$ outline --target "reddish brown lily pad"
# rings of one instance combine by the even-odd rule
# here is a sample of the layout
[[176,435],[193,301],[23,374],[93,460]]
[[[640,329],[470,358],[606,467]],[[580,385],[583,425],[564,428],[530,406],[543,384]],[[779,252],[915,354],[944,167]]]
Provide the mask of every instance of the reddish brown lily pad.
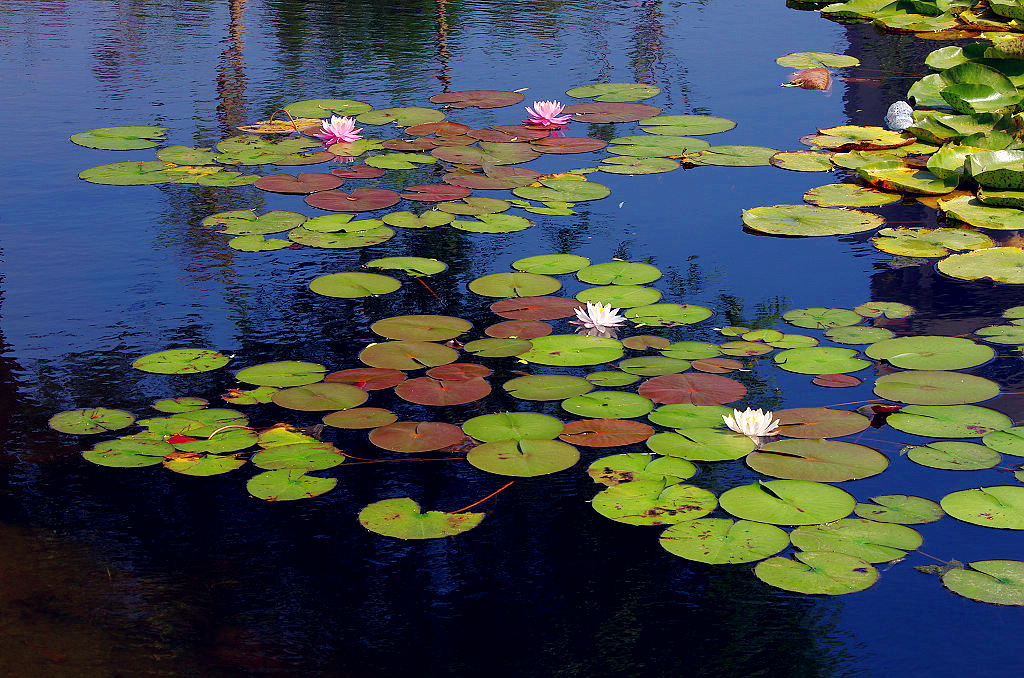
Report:
[[775,411],[774,416],[780,423],[778,434],[792,438],[817,439],[838,437],[858,433],[866,429],[871,421],[867,417],[850,411],[819,407],[815,408],[799,408]]
[[634,444],[641,442],[654,435],[655,430],[651,427],[636,421],[616,419],[589,419],[567,423],[559,437],[563,441],[571,444],[589,447],[610,447]]
[[722,405],[741,399],[746,393],[747,389],[743,384],[733,379],[711,374],[671,374],[652,378],[642,383],[638,389],[638,394],[660,404],[672,404],[687,403],[697,405]]
[[490,310],[501,317],[517,320],[552,320],[575,316],[575,309],[584,305],[577,300],[550,296],[535,296],[504,299],[494,303],[490,306]]
[[714,374],[725,374],[743,368],[743,363],[739,361],[717,357],[695,360],[691,362],[691,368],[697,371]]
[[492,325],[484,329],[485,334],[492,337],[501,338],[514,338],[527,340],[551,334],[553,330],[552,326],[544,322],[532,320],[511,320]]
[[567,154],[582,153],[599,150],[607,146],[607,142],[597,139],[585,137],[550,137],[531,142],[531,146],[544,153],[555,154]]
[[435,141],[428,139],[416,139],[414,140],[390,140],[383,142],[382,146],[387,149],[406,152],[423,151],[431,150],[436,147]]
[[400,201],[400,196],[397,192],[386,189],[370,188],[357,188],[348,193],[335,190],[319,192],[306,197],[305,202],[313,207],[329,211],[344,212],[356,212],[373,211],[393,206]]
[[317,164],[330,161],[338,156],[328,151],[324,150],[311,153],[297,153],[288,155],[283,158],[276,160],[273,164],[279,166],[301,166]]
[[478,140],[468,136],[459,135],[455,136],[448,136],[433,138],[431,140],[435,147],[450,146],[468,146],[476,143]]
[[531,161],[540,156],[540,152],[533,148],[528,143],[503,143],[481,142],[479,148],[462,146],[439,147],[431,151],[431,155],[439,159],[458,164],[473,165],[511,165]]
[[476,129],[466,132],[466,136],[482,141],[502,143],[525,142],[547,138],[551,130],[525,127],[521,125],[499,125],[494,127]]
[[525,186],[535,181],[542,174],[534,170],[526,168],[500,166],[496,167],[486,167],[483,174],[462,169],[458,171],[446,174],[442,177],[442,181],[450,185],[461,186],[472,189],[489,190],[505,190]]
[[427,136],[433,134],[439,137],[450,137],[462,135],[472,129],[470,126],[459,123],[448,121],[441,121],[432,123],[425,123],[408,127],[404,130],[406,134],[414,136]]
[[563,110],[564,114],[571,115],[573,120],[578,122],[589,123],[633,122],[658,115],[662,112],[661,108],[645,104],[633,103],[598,102],[567,105]]
[[845,374],[827,374],[815,376],[812,380],[812,384],[830,388],[839,388],[856,386],[861,384],[862,380],[854,376]]
[[329,374],[323,380],[327,382],[337,382],[354,385],[366,391],[390,388],[405,380],[407,375],[398,369],[374,368],[353,368],[339,371]]
[[432,451],[453,445],[463,440],[466,436],[459,427],[440,422],[416,422],[406,421],[379,427],[369,433],[370,442],[378,447],[392,451],[410,453]]
[[299,175],[283,174],[262,176],[253,183],[258,188],[271,192],[289,194],[308,194],[320,191],[332,190],[342,185],[344,179],[335,175],[323,173],[300,173]]
[[341,168],[330,171],[333,175],[344,178],[365,179],[374,178],[378,178],[382,176],[387,172],[384,169],[366,166],[351,166],[353,167]]
[[452,108],[461,109],[471,107],[486,109],[508,106],[521,102],[525,96],[520,92],[492,90],[464,90],[453,92],[447,92],[431,96],[429,99],[432,103],[445,104]]
[[403,381],[395,387],[395,394],[405,400],[423,405],[440,406],[459,405],[469,403],[480,399],[488,395],[492,391],[489,383],[483,379],[479,378],[451,380],[439,379],[424,376]]
[[645,335],[635,335],[622,340],[623,345],[627,348],[635,350],[645,350],[649,348],[658,349],[663,349],[668,347],[671,343],[668,339],[659,336]]
[[441,380],[456,381],[474,379],[481,379],[489,376],[492,372],[490,369],[482,365],[471,363],[453,363],[428,369],[425,374],[430,377]]
[[337,428],[348,429],[364,429],[375,428],[388,425],[397,421],[398,416],[389,410],[381,408],[369,407],[360,407],[336,412],[323,416],[323,424]]
[[408,200],[430,202],[439,202],[464,198],[468,196],[472,193],[471,189],[463,187],[445,184],[422,184],[407,187],[400,197]]

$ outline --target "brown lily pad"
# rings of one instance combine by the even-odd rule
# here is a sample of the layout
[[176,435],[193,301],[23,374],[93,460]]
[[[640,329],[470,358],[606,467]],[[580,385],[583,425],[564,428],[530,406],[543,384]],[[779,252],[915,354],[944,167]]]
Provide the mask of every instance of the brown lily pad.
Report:
[[404,133],[414,136],[427,136],[433,134],[439,137],[450,137],[462,135],[472,129],[470,126],[459,123],[448,121],[441,121],[432,123],[425,123],[412,126],[406,128]]
[[471,194],[472,190],[468,188],[446,184],[425,184],[406,187],[405,192],[401,193],[400,197],[408,200],[428,202],[440,202],[465,198]]
[[336,169],[331,171],[332,175],[344,178],[363,179],[378,178],[382,176],[387,172],[383,169],[367,166],[353,166],[349,167]]
[[585,137],[550,137],[531,142],[532,147],[544,153],[555,154],[569,154],[589,152],[599,150],[607,146],[607,142],[597,139]]
[[589,419],[567,423],[559,437],[563,441],[571,444],[589,447],[610,447],[634,444],[641,442],[654,435],[655,430],[648,425],[633,421],[620,419]]
[[540,156],[540,152],[533,148],[528,143],[505,143],[481,142],[479,148],[462,146],[440,147],[431,151],[431,155],[442,160],[462,165],[512,165],[530,161]]
[[318,192],[306,197],[305,202],[313,207],[329,211],[342,212],[359,212],[380,210],[397,204],[400,200],[400,196],[397,192],[386,189],[370,188],[357,188],[348,193],[335,190]]
[[407,375],[398,369],[374,368],[353,368],[339,371],[329,374],[324,378],[324,382],[337,382],[354,385],[366,391],[390,388],[405,380]]
[[383,148],[393,150],[406,152],[425,151],[429,151],[436,147],[436,143],[432,140],[423,138],[412,140],[389,140],[382,143]]
[[398,418],[396,414],[387,409],[371,407],[360,407],[331,413],[324,416],[322,421],[326,425],[343,429],[370,429],[388,425],[396,422]]
[[460,427],[441,422],[418,422],[406,421],[387,425],[375,429],[369,433],[370,442],[378,447],[396,452],[413,453],[431,451],[457,444],[466,438]]
[[550,296],[532,296],[505,299],[491,304],[490,310],[501,317],[517,320],[552,320],[575,316],[575,309],[584,305],[577,300]]
[[483,173],[478,173],[463,169],[458,171],[445,174],[442,179],[445,183],[456,186],[461,186],[472,189],[487,190],[505,190],[530,185],[542,174],[532,169],[516,167],[498,166],[496,167],[485,167]]
[[700,359],[691,362],[691,368],[700,372],[715,374],[725,374],[743,368],[744,364],[742,362],[726,358],[716,357]]
[[300,173],[299,175],[283,174],[262,176],[253,183],[256,187],[266,191],[287,194],[307,194],[335,189],[342,185],[344,179],[335,175],[323,173]]
[[476,401],[488,395],[492,391],[489,383],[483,379],[479,378],[451,380],[439,379],[424,376],[403,381],[395,387],[395,393],[404,400],[423,405],[439,406],[460,405]]
[[774,416],[780,423],[778,434],[792,438],[812,439],[831,438],[854,434],[866,429],[870,422],[869,418],[851,411],[818,407],[814,408],[799,408],[775,411]]
[[574,121],[585,123],[635,122],[645,118],[654,117],[662,112],[661,108],[645,104],[636,103],[592,102],[571,105],[564,107],[563,113],[571,116]]
[[820,386],[831,388],[839,388],[856,386],[861,384],[862,380],[854,376],[845,374],[826,374],[816,376],[811,380],[813,384]]
[[722,405],[741,399],[748,391],[743,384],[733,379],[711,374],[671,374],[652,378],[642,383],[638,389],[638,394],[657,403],[666,404],[687,403],[697,405]]
[[527,340],[551,334],[553,330],[552,326],[544,322],[532,320],[510,320],[492,325],[484,329],[485,334],[492,337],[501,338],[514,338]]
[[437,379],[451,381],[455,381],[485,378],[493,372],[490,369],[482,365],[471,363],[452,363],[428,369],[425,373],[428,376]]
[[466,132],[466,136],[482,141],[497,143],[527,142],[547,138],[550,134],[550,130],[545,130],[525,127],[520,125],[500,125],[495,127],[475,129]]
[[431,96],[429,100],[433,103],[444,104],[452,108],[461,109],[471,107],[483,109],[495,108],[513,105],[522,101],[525,96],[520,92],[492,90],[464,90],[453,92],[447,92]]

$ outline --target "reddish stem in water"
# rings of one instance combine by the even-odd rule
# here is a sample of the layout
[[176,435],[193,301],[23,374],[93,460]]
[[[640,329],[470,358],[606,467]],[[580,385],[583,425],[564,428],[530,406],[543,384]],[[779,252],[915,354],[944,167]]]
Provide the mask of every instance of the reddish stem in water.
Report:
[[441,300],[439,296],[419,277],[415,278],[421,284],[436,298],[440,301]]
[[449,513],[460,513],[480,504],[501,492],[513,484],[516,481],[511,481],[494,492],[475,502],[467,506],[457,510]]

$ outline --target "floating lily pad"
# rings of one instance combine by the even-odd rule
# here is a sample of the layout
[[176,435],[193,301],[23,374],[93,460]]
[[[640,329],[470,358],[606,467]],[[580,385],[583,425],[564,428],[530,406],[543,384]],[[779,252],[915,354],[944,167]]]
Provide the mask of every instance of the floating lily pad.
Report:
[[216,351],[208,349],[173,349],[146,355],[135,360],[132,364],[133,368],[146,372],[161,374],[190,374],[215,370],[227,364],[231,358]]
[[323,424],[337,428],[346,429],[370,429],[388,425],[394,423],[398,420],[398,416],[389,410],[371,407],[360,407],[328,414],[323,417]]
[[774,555],[789,545],[789,535],[783,530],[772,525],[742,520],[735,522],[729,519],[701,518],[675,524],[664,531],[660,538],[660,545],[671,553],[687,559],[710,564],[731,564],[751,562]]
[[291,103],[284,107],[285,111],[293,117],[302,118],[311,118],[328,119],[334,115],[343,117],[357,115],[371,110],[371,106],[363,102],[345,99],[310,99]]
[[338,478],[324,478],[306,475],[304,470],[275,470],[265,472],[255,476],[247,482],[247,489],[252,496],[270,501],[284,501],[313,498],[334,489],[338,482]]
[[198,439],[179,442],[173,437],[169,439],[177,450],[182,452],[206,454],[219,454],[235,452],[247,449],[258,442],[258,435],[253,431],[246,428],[226,428],[206,439]]
[[337,156],[353,158],[361,155],[367,152],[379,150],[383,149],[383,142],[379,139],[362,138],[354,141],[333,143],[328,147],[328,151]]
[[779,168],[793,171],[814,172],[831,171],[835,166],[832,161],[832,153],[816,151],[792,151],[775,153],[770,159],[770,164]]
[[367,268],[375,268],[383,270],[400,270],[415,277],[419,277],[436,274],[447,270],[448,266],[443,262],[434,259],[419,257],[387,257],[368,261],[363,266]]
[[588,392],[594,389],[594,385],[582,378],[564,375],[533,375],[511,379],[503,384],[503,389],[516,398],[534,401],[545,401],[562,400]]
[[161,440],[133,439],[119,439],[96,444],[92,449],[83,452],[82,456],[88,461],[103,466],[127,468],[138,468],[160,464],[166,456],[174,452],[173,446]]
[[809,203],[821,207],[864,207],[879,206],[900,201],[901,195],[881,191],[852,184],[830,184],[808,190],[804,195],[804,200]]
[[592,152],[606,147],[608,142],[588,137],[562,137],[554,136],[532,141],[531,146],[542,153],[557,154],[571,154]]
[[956,176],[941,177],[924,170],[909,166],[898,160],[890,160],[860,165],[856,170],[861,179],[880,189],[902,193],[930,195],[945,195],[955,190],[959,182]]
[[757,207],[743,211],[743,224],[754,231],[776,235],[795,236],[821,236],[846,234],[872,230],[884,224],[884,219],[880,216],[857,210],[842,208],[836,209],[819,207],[810,205],[777,205],[771,206]]
[[401,198],[414,201],[429,202],[439,202],[455,200],[463,198],[471,194],[471,189],[445,184],[418,184],[420,185],[407,186],[400,195]]
[[661,173],[671,171],[679,168],[679,163],[674,160],[658,157],[654,158],[644,157],[621,156],[602,159],[598,169],[606,173],[632,175]]
[[647,158],[658,157],[676,157],[710,148],[710,144],[706,141],[701,139],[680,136],[650,135],[644,134],[615,138],[610,141],[612,145],[608,147],[608,151],[616,155]]
[[715,495],[705,489],[683,484],[673,484],[666,486],[664,481],[648,480],[617,484],[604,490],[593,498],[592,507],[602,515],[616,521],[636,525],[671,525],[699,518],[711,512],[717,505]]
[[164,140],[167,128],[151,126],[117,126],[96,128],[72,135],[69,140],[78,145],[90,148],[105,150],[137,150],[154,147]]
[[[453,146],[435,148],[431,153],[435,158],[460,165],[478,165],[482,166],[501,165],[512,165],[532,161],[542,154],[528,143],[508,143],[481,141],[479,147]],[[498,188],[498,186],[474,185],[449,181],[445,178],[445,182],[472,188]],[[500,186],[506,188],[510,186]]]
[[933,522],[939,520],[943,514],[941,507],[933,501],[919,497],[903,495],[882,495],[870,498],[873,504],[863,503],[856,504],[854,511],[857,516],[879,522],[905,524],[917,524]]
[[583,256],[568,254],[550,254],[548,255],[539,255],[518,259],[512,263],[512,267],[523,272],[551,275],[555,275],[575,272],[589,266],[590,260]]
[[778,433],[786,437],[807,439],[830,438],[851,435],[861,432],[869,426],[870,420],[862,415],[849,411],[819,407],[778,410],[774,414],[780,425]]
[[385,170],[366,166],[349,166],[332,170],[330,173],[343,178],[366,179],[379,178],[385,174]]
[[461,168],[455,172],[446,174],[441,178],[445,183],[475,189],[509,189],[530,184],[536,181],[540,173],[532,169],[516,167],[497,166],[493,164],[485,164],[482,168],[483,174],[476,173],[467,168]]
[[253,235],[239,236],[231,239],[228,243],[228,246],[239,251],[252,252],[273,251],[287,248],[292,246],[291,241],[276,238],[268,239],[261,235]]
[[458,359],[458,352],[444,345],[421,341],[389,341],[369,345],[359,355],[360,361],[372,367],[402,370],[413,370],[425,367],[433,367],[448,364],[454,362]]
[[644,441],[655,433],[653,428],[642,423],[619,419],[589,419],[587,420],[568,422],[559,437],[562,441],[577,445],[589,447],[608,447],[629,445]]
[[474,220],[454,220],[451,225],[460,230],[479,233],[509,233],[524,230],[535,224],[530,220],[518,215],[497,214],[481,214]]
[[359,123],[375,125],[382,125],[392,123],[402,127],[439,122],[446,118],[443,113],[434,109],[419,107],[393,107],[368,111],[358,115],[356,119]]
[[822,67],[840,68],[860,65],[860,60],[853,56],[822,52],[793,52],[777,58],[775,62],[781,66],[792,68],[806,68]]
[[1021,102],[1021,96],[1009,78],[993,68],[974,62],[967,62],[950,68],[940,73],[940,79],[946,86],[939,89],[939,94],[943,100],[957,111],[967,114],[994,112],[1009,106],[1015,106]]
[[461,428],[442,422],[421,422],[403,421],[377,428],[370,432],[369,441],[380,448],[402,453],[416,453],[436,450],[456,444],[465,439]]
[[987,408],[971,405],[936,406],[908,405],[898,412],[888,416],[887,423],[895,429],[915,435],[937,438],[959,438],[968,437],[979,438],[993,431],[1009,429],[1013,424],[1012,420],[1000,412]]
[[864,351],[867,356],[876,360],[885,360],[894,366],[906,369],[937,370],[954,370],[974,367],[988,361],[996,354],[991,347],[979,344],[969,339],[958,337],[928,336],[907,336],[885,340],[868,346]]
[[785,350],[774,356],[775,363],[784,370],[801,374],[844,374],[861,370],[869,366],[870,362],[857,357],[857,351],[853,349],[826,347],[811,347]]
[[603,337],[580,335],[551,335],[530,340],[533,347],[530,351],[520,355],[520,359],[532,363],[545,365],[576,366],[595,365],[614,361],[623,356],[623,347],[619,341]]
[[857,518],[845,518],[827,525],[802,526],[795,529],[790,536],[794,546],[805,551],[823,551],[848,554],[871,563],[881,563],[900,559],[921,546],[923,539],[917,531],[901,525],[883,523]]
[[299,470],[306,471],[323,470],[335,467],[345,462],[345,456],[329,443],[315,442],[313,443],[299,443],[275,446],[257,453],[251,459],[252,463],[259,468],[266,470]]
[[577,300],[558,297],[544,296],[505,299],[491,304],[490,310],[502,317],[517,320],[554,320],[574,316],[576,308],[582,306]]
[[301,173],[297,175],[286,174],[270,175],[259,177],[254,183],[257,188],[271,192],[289,194],[305,194],[334,189],[342,185],[344,179],[330,174],[318,173]]
[[391,277],[375,274],[355,272],[344,272],[320,276],[311,281],[309,286],[313,292],[326,296],[340,298],[356,298],[376,296],[393,292],[402,285],[399,281]]
[[485,513],[446,513],[439,511],[422,512],[418,504],[410,498],[404,497],[378,501],[363,508],[359,514],[359,522],[367,529],[381,535],[403,539],[429,539],[453,536],[467,531],[479,525]]
[[356,386],[338,382],[329,383],[315,383],[304,386],[289,388],[279,391],[273,395],[272,399],[275,404],[285,408],[303,411],[320,411],[341,410],[356,407],[366,401],[368,396],[365,391]]
[[584,123],[600,123],[633,122],[652,117],[661,113],[662,109],[658,107],[639,103],[600,102],[575,104],[564,107],[563,113],[571,116],[574,121]]
[[625,347],[635,350],[645,350],[649,348],[658,349],[666,349],[671,345],[669,340],[663,337],[651,335],[633,335],[622,340]]
[[582,282],[597,285],[639,285],[651,282],[661,277],[662,273],[656,267],[646,264],[635,262],[608,262],[588,266],[577,272],[577,278]]
[[[468,286],[470,290],[482,296],[495,297],[532,297],[549,294],[561,288],[561,283],[556,279],[549,276],[522,272],[516,273],[501,273],[482,276],[470,282]],[[541,319],[539,318],[515,318],[519,319]]]
[[267,363],[243,369],[235,375],[239,381],[260,386],[287,387],[302,386],[320,381],[325,377],[326,369],[322,365],[309,362],[287,361],[280,361]]
[[[1011,560],[987,560],[967,563],[973,569],[955,568],[948,571],[942,577],[943,584],[953,592],[973,600],[1000,605],[1024,605],[1024,562]],[[996,9],[999,5],[993,3],[992,8]]]
[[227,395],[221,396],[224,401],[234,405],[244,405],[265,404],[271,402],[273,394],[277,392],[277,388],[266,386],[261,386],[251,390],[230,389]]
[[681,482],[697,474],[697,467],[685,460],[669,457],[652,458],[650,454],[638,453],[629,453],[608,456],[594,461],[587,470],[588,474],[598,483],[610,486],[628,482],[650,480],[660,481],[667,485]]
[[540,179],[541,187],[525,186],[512,189],[513,194],[521,198],[543,202],[553,201],[560,202],[580,202],[600,199],[606,197],[610,194],[610,189],[603,185],[595,182],[552,178],[552,179]]
[[983,437],[983,443],[987,446],[1003,454],[1024,457],[1024,427],[1020,426],[1017,426],[1000,431],[996,431],[988,433]]
[[626,102],[637,101],[650,98],[661,92],[660,88],[651,85],[636,83],[603,83],[599,84],[582,86],[569,89],[565,93],[569,96],[575,98],[592,98],[599,102]]
[[[433,164],[437,162],[437,158],[425,154],[397,152],[371,156],[365,161],[368,166],[384,169],[400,170],[413,169],[420,165]],[[456,193],[455,197],[462,197]]]
[[156,153],[158,159],[173,163],[180,165],[209,165],[216,162],[216,158],[219,154],[210,150],[209,148],[198,148],[176,145],[162,149]]
[[357,188],[348,193],[335,190],[318,192],[306,197],[305,202],[311,206],[328,211],[343,212],[359,212],[380,210],[397,204],[400,200],[399,194],[392,190],[376,188]]
[[208,227],[223,227],[219,232],[231,235],[263,235],[281,232],[295,228],[303,224],[307,218],[303,215],[295,212],[279,211],[273,211],[257,216],[253,210],[239,210],[218,213],[204,219],[202,225]]
[[711,147],[686,156],[686,162],[697,165],[738,166],[758,166],[769,165],[771,157],[778,153],[778,149],[756,146],[732,145],[724,145]]
[[78,174],[79,178],[91,183],[107,185],[148,185],[175,181],[181,178],[180,174],[170,170],[163,161],[127,161],[102,165],[83,170]]
[[99,407],[97,408],[84,408],[67,411],[56,414],[49,419],[48,425],[55,430],[65,433],[80,435],[100,433],[126,428],[135,422],[135,416],[128,412],[107,408]]
[[907,456],[911,461],[928,467],[951,470],[974,470],[990,468],[998,464],[1001,460],[999,453],[983,445],[958,441],[937,441],[928,445],[911,447],[905,450]]
[[1024,210],[1007,207],[995,207],[983,204],[975,198],[968,196],[961,196],[950,200],[939,201],[939,206],[948,218],[953,218],[976,227],[998,230],[1016,230],[1024,228]]
[[438,203],[437,208],[452,215],[472,215],[493,214],[503,212],[509,209],[512,205],[507,201],[493,198],[479,197],[467,197],[461,202],[451,202],[449,201]]
[[943,257],[955,251],[986,249],[995,245],[992,239],[981,233],[963,228],[939,228],[935,229],[919,228],[904,228],[886,228],[879,230],[876,236],[872,238],[872,244],[881,251],[899,256],[916,257]]
[[717,375],[707,374],[673,374],[654,377],[644,382],[638,389],[639,394],[657,403],[665,404],[686,403],[697,405],[721,405],[741,399],[746,393],[746,387],[738,381]]
[[406,380],[395,386],[395,393],[402,399],[422,405],[439,406],[459,405],[475,401],[487,396],[492,390],[488,382],[480,378],[449,380],[427,376]]
[[[626,309],[623,314],[637,326],[673,326],[696,323],[706,319],[712,315],[711,310],[701,306],[686,304],[663,303],[659,304],[649,304]],[[683,357],[678,355],[672,355],[669,357]]]
[[695,360],[712,358],[721,355],[721,350],[717,345],[705,342],[684,341],[670,344],[660,350],[663,356],[686,360]]
[[882,375],[875,380],[874,393],[883,399],[918,405],[957,405],[975,403],[999,396],[1000,388],[996,382],[974,375],[957,372],[945,371],[915,370]]
[[189,412],[205,408],[209,405],[208,401],[202,398],[194,397],[176,397],[172,398],[160,399],[153,403],[153,408],[161,412],[172,413],[178,413]]
[[381,219],[386,224],[397,227],[414,229],[421,228],[431,228],[449,224],[454,220],[454,216],[446,212],[431,210],[419,215],[406,211],[392,212],[384,215]]
[[[289,231],[288,236],[291,241],[310,247],[329,249],[344,249],[365,247],[382,243],[393,237],[395,231],[385,226],[379,226],[375,228],[362,228],[363,224],[352,223],[353,229],[345,229],[335,232],[322,232],[312,231],[302,227]],[[373,222],[378,220],[364,220]]]
[[722,132],[733,128],[737,125],[734,121],[718,117],[699,115],[659,115],[659,116],[643,119],[638,122],[646,133],[658,135],[682,136],[703,135]]
[[844,344],[862,344],[866,345],[895,337],[892,331],[882,327],[860,326],[846,326],[844,327],[835,327],[826,331],[825,335],[834,342]]
[[780,525],[811,525],[831,522],[849,515],[857,501],[844,490],[823,483],[801,480],[777,480],[731,488],[720,496],[720,504],[723,509],[738,518]]
[[494,90],[461,90],[463,91],[447,92],[431,96],[429,100],[433,103],[445,104],[447,107],[461,109],[472,107],[483,109],[497,108],[516,104],[522,101],[524,97],[523,93],[517,92]]
[[810,139],[811,144],[816,147],[840,151],[863,150],[878,150],[894,148],[911,144],[916,140],[914,136],[876,126],[843,125],[818,130],[818,134]]
[[507,338],[489,338],[472,341],[465,344],[464,349],[469,353],[481,357],[507,357],[520,355],[530,350],[533,346],[528,340]]
[[596,386],[609,387],[613,387],[622,386],[634,383],[641,378],[638,376],[617,371],[599,371],[588,374],[585,379]]
[[431,315],[403,315],[379,320],[371,325],[370,329],[377,334],[390,339],[421,341],[442,341],[456,337],[472,328],[472,323],[462,319],[449,316]]
[[526,412],[504,412],[474,417],[465,422],[462,427],[464,433],[482,442],[514,441],[527,439],[538,440],[554,440],[562,431],[565,425],[557,418],[538,413]]
[[790,324],[800,327],[818,329],[855,325],[863,319],[858,313],[850,310],[837,308],[809,308],[789,311],[783,314],[783,319]]
[[1024,284],[1024,248],[1008,246],[1006,247],[995,247],[962,254],[954,254],[937,263],[937,267],[940,272],[952,277],[965,280],[976,280],[990,277],[993,281],[1014,284]]
[[630,374],[642,376],[654,376],[681,373],[690,367],[690,362],[681,359],[662,356],[642,356],[621,361],[618,365],[619,369]]
[[942,509],[949,515],[962,521],[987,527],[1020,530],[1024,529],[1024,486],[991,486],[954,492],[943,497],[940,502]]
[[539,321],[523,321],[513,320],[499,323],[490,326],[484,329],[485,334],[492,337],[501,338],[510,338],[527,340],[551,334],[553,330],[552,326],[546,323]]
[[724,424],[723,416],[732,414],[733,410],[729,407],[710,405],[703,406],[684,403],[663,405],[648,414],[648,418],[651,422],[676,429],[709,428],[722,428]]
[[246,463],[246,459],[227,455],[212,455],[189,452],[173,452],[162,461],[165,468],[174,472],[192,476],[205,477],[222,474],[239,468]]
[[626,419],[642,416],[650,411],[653,406],[650,400],[636,394],[613,391],[595,391],[569,398],[562,402],[562,408],[567,411],[578,416],[597,418],[617,419],[622,418]]
[[914,314],[914,307],[898,302],[875,301],[862,304],[855,307],[854,311],[863,316],[869,318],[877,318],[883,316],[890,319],[896,319],[905,318]]
[[1016,150],[998,150],[994,151],[973,153],[966,158],[966,166],[965,170],[969,176],[982,186],[994,189],[1019,190],[1024,189],[1024,171],[1020,168],[1024,160],[1024,151]]
[[878,578],[878,570],[862,559],[842,553],[836,553],[820,551],[795,552],[796,560],[780,557],[774,557],[759,563],[755,568],[755,576],[768,584],[785,590],[808,594],[838,595],[860,591],[870,587]]
[[846,442],[817,439],[813,440],[781,440],[770,443],[749,454],[746,459],[749,466],[759,472],[773,477],[824,482],[838,482],[874,476],[885,470],[890,462],[886,457],[869,447]]
[[1024,344],[1024,326],[1018,325],[996,325],[981,328],[974,333],[982,337],[984,341],[997,344],[1014,344],[1012,345]]
[[574,446],[555,440],[520,439],[489,442],[479,445],[470,450],[466,458],[470,464],[482,470],[500,475],[523,477],[531,477],[553,473],[564,470],[574,465],[579,459],[579,452]]
[[710,462],[735,460],[747,455],[755,448],[755,442],[747,436],[716,428],[688,428],[670,432],[656,433],[646,441],[647,447],[656,453],[689,460]]
[[576,294],[576,299],[582,302],[601,303],[620,309],[627,309],[639,307],[648,307],[658,301],[661,297],[661,292],[652,288],[636,285],[607,285],[596,287],[587,288]]

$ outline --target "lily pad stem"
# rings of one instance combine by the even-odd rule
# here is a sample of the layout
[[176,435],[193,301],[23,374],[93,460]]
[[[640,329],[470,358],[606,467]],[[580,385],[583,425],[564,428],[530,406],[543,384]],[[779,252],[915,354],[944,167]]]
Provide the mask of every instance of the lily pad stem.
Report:
[[457,510],[449,513],[458,513],[465,511],[482,503],[488,499],[496,495],[510,486],[515,483],[515,481],[511,481],[494,492],[475,502],[467,506]]

